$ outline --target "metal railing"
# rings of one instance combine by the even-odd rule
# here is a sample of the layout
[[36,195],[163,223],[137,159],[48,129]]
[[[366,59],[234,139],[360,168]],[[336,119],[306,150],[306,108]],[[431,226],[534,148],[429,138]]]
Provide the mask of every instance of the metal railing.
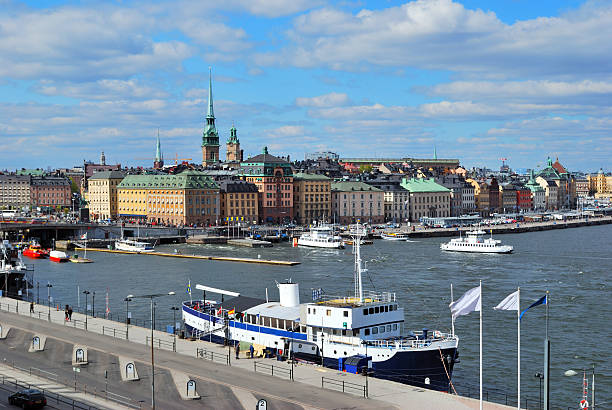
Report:
[[333,390],[340,390],[344,393],[349,393],[363,395],[364,399],[368,397],[367,386],[342,380],[338,380],[324,377],[321,377],[321,388],[327,388]]
[[111,336],[115,338],[128,339],[128,332],[124,329],[120,329],[112,327],[104,326],[103,324],[102,329],[102,334],[105,335]]
[[230,366],[230,354],[223,354],[217,353],[206,349],[200,348],[196,348],[196,357],[212,361],[213,362],[222,363]]
[[294,380],[293,369],[280,366],[257,361],[253,361],[255,372],[261,371],[266,372],[272,376],[284,376],[288,378],[288,379],[292,381]]
[[[98,391],[96,388],[88,390],[86,384],[78,384],[78,382],[66,379],[64,384],[57,374],[49,372],[36,368],[29,368],[27,369],[16,366],[13,362],[12,367],[17,370],[28,373],[31,375],[38,373],[41,378],[52,380],[62,385],[63,391],[69,385],[74,386],[74,391],[109,401],[131,408],[141,409],[141,403],[115,393],[108,391]],[[5,390],[12,391],[28,388],[34,388],[39,390],[47,397],[48,403],[52,400],[52,402],[65,404],[77,409],[97,409],[98,407],[76,400],[52,391],[45,387],[2,374],[0,373],[2,384],[0,387]],[[13,386],[15,389],[9,389],[5,386]]]
[[[158,348],[159,349],[171,350],[171,351],[175,352],[176,350],[176,344],[175,340],[171,341],[168,341],[157,338],[153,338],[153,346]],[[148,347],[151,343],[151,336],[147,336],[146,339],[146,344]]]

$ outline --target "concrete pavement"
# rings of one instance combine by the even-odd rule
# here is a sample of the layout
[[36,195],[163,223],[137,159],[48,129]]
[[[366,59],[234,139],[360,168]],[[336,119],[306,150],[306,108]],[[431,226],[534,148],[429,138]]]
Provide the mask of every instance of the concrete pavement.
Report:
[[[224,387],[240,406],[245,408],[254,406],[256,402],[253,398],[267,397],[281,408],[402,408],[449,409],[478,409],[478,400],[418,388],[407,385],[369,377],[369,400],[354,394],[345,394],[321,388],[321,377],[363,386],[365,382],[364,376],[341,372],[319,366],[300,364],[294,366],[294,382],[289,381],[284,371],[277,369],[290,369],[290,365],[270,359],[235,359],[233,352],[226,347],[209,342],[183,340],[161,331],[154,331],[154,344],[156,348],[156,388],[157,384],[157,369],[185,372],[198,381],[198,394],[202,394],[208,386]],[[138,372],[142,373],[147,366],[150,374],[150,348],[143,346],[150,343],[150,329],[122,324],[101,318],[87,318],[87,331],[84,330],[85,316],[74,312],[72,322],[65,322],[63,309],[59,311],[40,305],[35,306],[34,313],[29,314],[29,303],[7,298],[0,298],[0,324],[43,334],[67,343],[78,343],[109,354],[119,354],[137,361]],[[198,348],[214,353],[220,363],[195,358]],[[493,403],[485,403],[485,409],[504,409],[509,407]],[[280,377],[273,377],[259,371],[269,372],[270,366],[275,366]],[[254,373],[254,361],[269,365]],[[231,366],[225,365],[229,353]],[[18,309],[19,316],[14,315]],[[126,341],[126,330],[129,337]]]

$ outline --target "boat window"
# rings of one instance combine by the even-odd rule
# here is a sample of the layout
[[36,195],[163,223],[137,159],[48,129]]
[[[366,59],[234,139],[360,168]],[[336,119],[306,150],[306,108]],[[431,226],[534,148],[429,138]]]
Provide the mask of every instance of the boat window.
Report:
[[368,309],[366,308],[364,310],[363,308],[363,313],[364,317],[366,315],[368,315]]
[[378,329],[379,328],[376,327],[372,328],[372,334],[378,334]]
[[388,306],[384,306],[384,311],[387,312],[389,311]]
[[389,332],[391,331],[391,325],[386,325],[386,331]]
[[310,308],[308,308],[308,314],[312,313],[311,312]]
[[327,309],[326,312],[326,316],[331,316],[331,309]]
[[374,314],[374,308],[370,307],[372,308],[369,308],[369,314]]
[[380,326],[379,329],[380,333],[384,333],[385,331],[385,326],[383,325],[384,326]]
[[366,336],[370,335],[370,329],[365,329],[364,331],[364,335]]
[[298,344],[298,348],[302,348],[302,344]]
[[346,336],[347,335],[347,331],[346,330],[342,330],[342,336]]
[[377,307],[379,306],[375,307],[375,313],[379,313],[380,311],[379,307]]
[[316,309],[313,308],[313,312],[311,313],[316,314]]
[[397,324],[393,324],[393,329],[394,331],[397,330],[398,326]]
[[346,310],[343,312],[343,316],[346,317],[350,316],[348,314],[348,310]]

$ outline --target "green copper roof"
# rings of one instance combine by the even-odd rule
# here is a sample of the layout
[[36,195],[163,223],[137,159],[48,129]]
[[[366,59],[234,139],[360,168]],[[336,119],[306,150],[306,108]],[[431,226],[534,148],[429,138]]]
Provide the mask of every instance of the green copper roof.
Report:
[[433,179],[417,178],[411,178],[409,179],[403,178],[401,184],[402,187],[411,192],[420,192],[424,193],[437,192],[451,192],[448,188],[436,183]]
[[118,188],[133,189],[218,189],[218,186],[212,179],[201,172],[192,170],[187,170],[177,175],[127,175],[118,186]]
[[379,192],[383,192],[383,191],[375,187],[360,181],[345,181],[341,182],[331,182],[331,191],[347,192],[350,191],[364,191]]
[[237,135],[237,131],[234,125],[233,124],[230,130],[230,136],[227,141],[228,144],[238,144],[239,142]]
[[294,175],[294,180],[298,180],[317,181],[326,181],[331,179],[327,177],[328,176],[317,174],[302,173],[298,173]]

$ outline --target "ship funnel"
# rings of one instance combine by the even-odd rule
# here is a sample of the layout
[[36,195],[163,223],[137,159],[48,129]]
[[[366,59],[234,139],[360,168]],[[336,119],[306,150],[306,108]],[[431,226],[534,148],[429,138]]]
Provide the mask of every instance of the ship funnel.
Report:
[[276,283],[279,290],[280,305],[284,307],[295,307],[300,304],[299,295],[299,284],[288,281],[284,283]]

